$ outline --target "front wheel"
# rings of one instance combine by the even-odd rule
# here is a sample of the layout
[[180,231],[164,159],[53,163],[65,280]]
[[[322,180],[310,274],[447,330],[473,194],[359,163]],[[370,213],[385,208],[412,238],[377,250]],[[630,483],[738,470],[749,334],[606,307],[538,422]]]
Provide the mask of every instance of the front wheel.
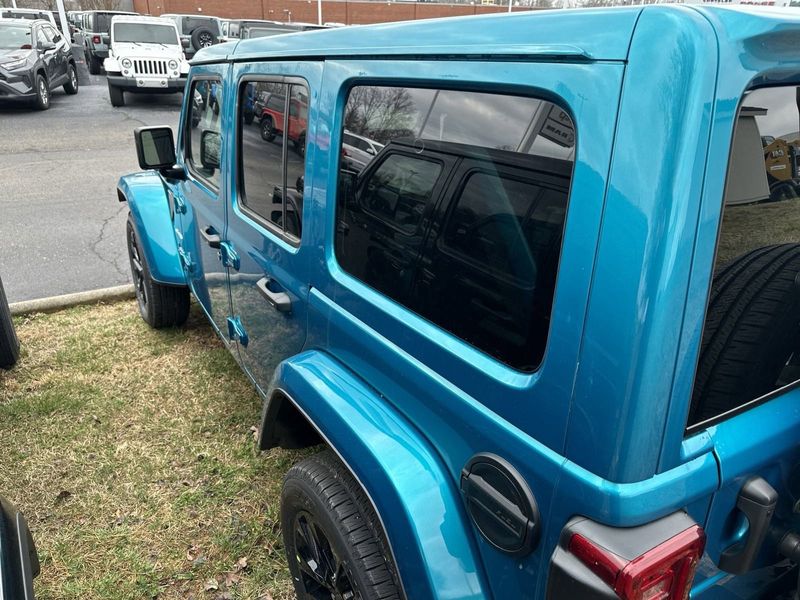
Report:
[[70,95],[74,95],[78,93],[78,88],[79,86],[76,67],[71,63],[68,65],[67,82],[63,87],[66,94]]
[[112,107],[121,107],[125,105],[124,94],[122,89],[109,83],[108,86],[110,100]]
[[364,491],[347,469],[331,451],[324,451],[294,465],[286,475],[281,498],[281,523],[285,548],[298,600],[314,600],[336,598],[349,598],[361,600],[400,600],[402,596],[395,568],[389,553],[389,546],[379,520]]
[[134,287],[140,314],[144,321],[153,328],[157,329],[182,325],[187,319],[190,305],[188,288],[184,286],[172,286],[160,284],[152,279],[146,257],[142,251],[130,215],[126,227],[128,251]]
[[47,110],[50,106],[50,93],[49,86],[45,77],[41,74],[37,74],[35,78],[36,95],[34,99],[34,105],[39,110]]

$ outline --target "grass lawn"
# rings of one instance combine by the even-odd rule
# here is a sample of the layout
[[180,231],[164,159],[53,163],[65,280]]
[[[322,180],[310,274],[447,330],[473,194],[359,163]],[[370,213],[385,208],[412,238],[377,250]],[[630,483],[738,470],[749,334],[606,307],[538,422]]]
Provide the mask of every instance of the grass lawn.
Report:
[[262,402],[196,306],[185,329],[154,332],[139,318],[134,301],[115,304],[77,308],[50,315],[32,315],[15,320],[23,349],[19,365],[10,372],[0,371],[0,493],[18,506],[30,523],[43,566],[35,587],[38,600],[143,599],[279,599],[293,597],[279,530],[279,496],[283,473],[303,454],[279,450],[255,454],[253,428],[258,425]]

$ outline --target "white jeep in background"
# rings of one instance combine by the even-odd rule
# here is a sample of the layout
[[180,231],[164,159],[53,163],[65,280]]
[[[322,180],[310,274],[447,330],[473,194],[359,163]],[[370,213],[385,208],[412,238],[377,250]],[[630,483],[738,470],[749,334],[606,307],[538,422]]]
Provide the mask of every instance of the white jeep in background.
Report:
[[183,92],[189,69],[180,35],[174,22],[168,19],[138,16],[114,16],[111,25],[111,44],[109,56],[104,62],[111,104],[115,107],[124,106],[124,92],[157,93],[174,93]]

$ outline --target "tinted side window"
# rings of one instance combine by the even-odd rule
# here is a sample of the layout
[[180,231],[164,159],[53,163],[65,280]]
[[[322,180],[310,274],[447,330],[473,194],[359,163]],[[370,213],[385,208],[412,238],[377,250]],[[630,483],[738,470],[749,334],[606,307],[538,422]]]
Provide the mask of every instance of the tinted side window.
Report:
[[[240,93],[239,129],[240,133],[240,164],[239,195],[242,208],[269,226],[296,241],[300,239],[302,231],[303,197],[305,174],[305,156],[308,90],[305,85],[272,81],[253,81],[243,83]],[[260,115],[255,113],[256,109],[255,98],[269,98]],[[290,116],[287,111],[287,104],[299,107]]]
[[351,89],[344,115],[343,143],[361,149],[370,145],[378,153],[363,160],[349,160],[343,147],[337,205],[336,258],[346,271],[477,348],[519,370],[534,371],[542,361],[548,334],[575,150],[575,130],[569,115],[553,103],[529,97],[447,90],[365,86]]
[[722,218],[688,424],[692,426],[717,417],[783,389],[800,384],[800,295],[798,285],[800,274],[800,148],[798,88],[787,86],[754,90],[745,95],[738,113],[728,170]]
[[218,80],[194,80],[192,85],[190,109],[188,113],[185,129],[186,133],[186,156],[188,165],[191,172],[215,189],[219,188],[220,182],[220,169],[202,166],[201,144],[205,138],[208,151],[215,140],[221,142],[222,101],[223,95],[222,82]]

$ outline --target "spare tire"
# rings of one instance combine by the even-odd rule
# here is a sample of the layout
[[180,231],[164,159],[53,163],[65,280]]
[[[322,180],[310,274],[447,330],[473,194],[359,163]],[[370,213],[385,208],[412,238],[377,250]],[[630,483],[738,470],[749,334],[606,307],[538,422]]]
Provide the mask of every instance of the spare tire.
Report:
[[199,51],[200,49],[212,46],[218,42],[217,36],[209,29],[205,27],[197,27],[191,34],[191,44],[195,51]]
[[800,244],[783,244],[759,248],[735,259],[716,274],[713,280],[688,424],[695,424],[727,412],[764,395],[788,383],[782,375],[787,366],[800,361],[800,304]]
[[19,356],[19,342],[15,331],[6,297],[1,280],[0,281],[0,368],[8,369],[16,363]]

